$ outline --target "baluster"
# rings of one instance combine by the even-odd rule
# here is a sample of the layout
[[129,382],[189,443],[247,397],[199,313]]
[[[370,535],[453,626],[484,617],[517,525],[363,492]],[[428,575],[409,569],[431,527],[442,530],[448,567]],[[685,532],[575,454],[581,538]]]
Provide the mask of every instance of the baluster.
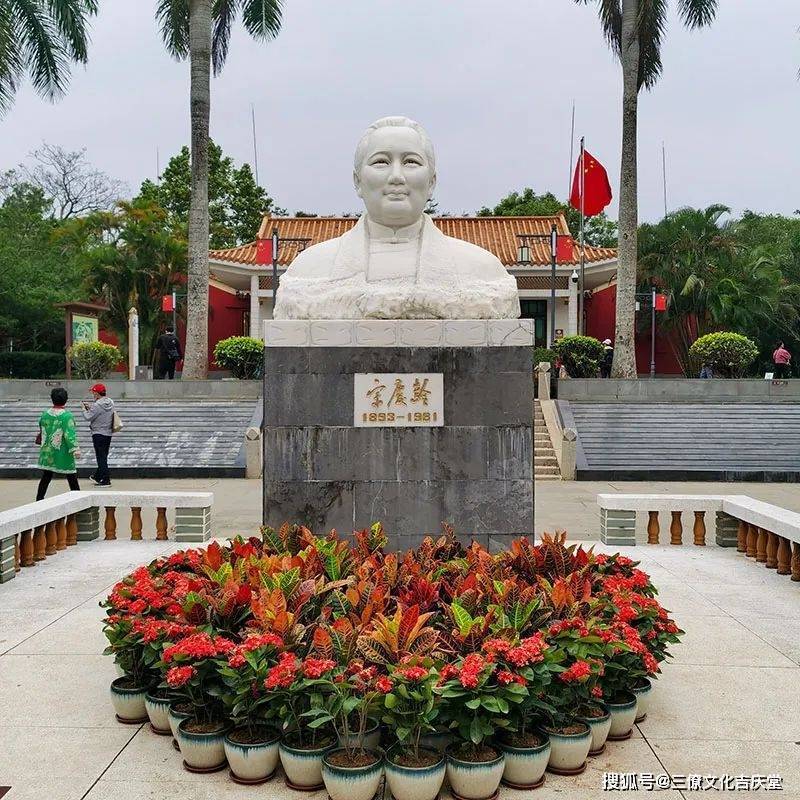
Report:
[[161,541],[168,540],[167,530],[168,526],[166,512],[166,507],[157,507],[156,529],[157,531],[156,540]]
[[800,581],[800,543],[792,542],[791,574],[791,581]]
[[694,545],[699,546],[705,546],[706,544],[705,537],[706,539],[706,528],[704,519],[705,515],[705,511],[694,511],[695,518],[693,530],[694,541]]
[[14,555],[14,567],[15,573],[20,571],[21,567],[20,542],[20,534],[15,534]]
[[59,551],[65,550],[67,546],[67,537],[66,518],[59,518],[56,522],[56,530],[57,538],[56,549]]
[[669,542],[673,545],[682,545],[682,537],[683,529],[682,531],[681,511],[671,511],[672,519],[670,529],[671,541]]
[[777,535],[771,532],[767,532],[766,559],[765,566],[770,569],[777,569],[777,559],[778,539]]
[[34,550],[34,561],[41,561],[46,559],[46,527],[43,525],[36,528],[33,538]]
[[791,573],[791,549],[789,540],[785,537],[778,537],[777,560],[777,574],[782,575],[786,575]]
[[758,534],[757,542],[756,561],[759,563],[765,563],[767,559],[766,550],[768,535],[766,529],[758,527]]
[[67,538],[66,542],[67,546],[73,546],[77,544],[77,537],[78,527],[76,514],[70,514],[67,518]]
[[33,536],[33,530],[22,531],[20,535],[20,562],[22,567],[29,567],[35,565],[34,559]]
[[57,553],[57,537],[56,522],[52,521],[47,523],[45,532],[46,542],[45,554],[49,556]]
[[737,535],[737,551],[741,553],[746,553],[747,549],[747,541],[748,527],[747,523],[742,520],[739,520]]
[[748,529],[746,551],[746,556],[750,558],[756,558],[758,533],[758,528],[752,524],[748,524]]
[[131,541],[142,541],[142,528],[141,507],[131,507]]
[[116,530],[115,507],[105,507],[106,514],[104,528],[105,534],[105,541],[116,540]]
[[660,529],[658,511],[648,511],[649,517],[647,528],[648,540],[648,544],[659,544]]

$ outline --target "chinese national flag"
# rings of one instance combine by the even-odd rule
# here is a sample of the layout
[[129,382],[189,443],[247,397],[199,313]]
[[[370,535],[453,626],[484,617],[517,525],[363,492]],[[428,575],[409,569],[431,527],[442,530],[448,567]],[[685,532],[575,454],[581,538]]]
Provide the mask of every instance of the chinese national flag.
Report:
[[[593,216],[599,214],[612,201],[612,192],[607,173],[603,165],[585,149],[583,154],[584,166],[584,187],[583,210],[585,216]],[[580,171],[581,161],[579,157],[575,170],[569,204],[577,210],[581,210],[580,179]]]
[[272,239],[258,239],[256,243],[256,264],[260,265],[271,264],[272,262]]
[[655,311],[666,311],[667,307],[667,295],[658,292],[655,296]]
[[161,308],[162,312],[174,312],[173,295],[166,295],[162,297],[162,301]]
[[560,235],[557,238],[556,257],[557,263],[568,263],[573,261],[573,246],[574,242],[572,236]]

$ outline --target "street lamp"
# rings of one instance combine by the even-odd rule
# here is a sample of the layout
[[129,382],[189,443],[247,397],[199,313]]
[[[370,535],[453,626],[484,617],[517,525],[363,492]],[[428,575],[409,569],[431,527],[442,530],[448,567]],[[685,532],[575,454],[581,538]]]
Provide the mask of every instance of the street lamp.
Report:
[[272,281],[272,302],[273,316],[275,311],[278,285],[278,253],[279,243],[289,243],[298,244],[300,252],[312,241],[310,238],[284,237],[280,237],[276,226],[272,233],[272,270],[273,274]]
[[555,330],[555,305],[557,246],[558,238],[557,225],[553,224],[548,234],[516,234],[520,242],[518,249],[518,264],[531,264],[530,254],[529,239],[544,240],[549,239],[550,245],[551,277],[550,296],[550,346],[554,344]]

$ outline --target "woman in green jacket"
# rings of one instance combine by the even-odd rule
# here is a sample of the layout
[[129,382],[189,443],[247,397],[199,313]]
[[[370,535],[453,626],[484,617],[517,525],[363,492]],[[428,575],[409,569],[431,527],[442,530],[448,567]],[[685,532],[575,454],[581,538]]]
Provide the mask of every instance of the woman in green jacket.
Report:
[[37,490],[36,501],[43,499],[54,473],[62,474],[66,477],[70,490],[80,491],[75,460],[80,458],[75,421],[72,413],[65,408],[68,397],[66,390],[62,388],[54,388],[51,393],[52,408],[43,412],[39,420],[39,436],[37,440],[40,444],[40,451],[38,465],[43,471]]

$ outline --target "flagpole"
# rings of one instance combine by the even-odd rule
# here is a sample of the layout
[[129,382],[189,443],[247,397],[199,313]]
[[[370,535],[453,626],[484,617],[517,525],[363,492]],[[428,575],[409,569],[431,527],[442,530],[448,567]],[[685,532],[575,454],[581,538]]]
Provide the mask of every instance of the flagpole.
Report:
[[572,173],[574,161],[574,144],[575,122],[575,102],[573,99],[572,108],[571,130],[570,141],[569,173],[567,197],[571,194],[572,181],[573,173]]
[[579,180],[580,196],[580,232],[579,236],[580,258],[580,276],[578,313],[579,311],[578,330],[581,335],[585,335],[584,306],[585,264],[585,244],[584,237],[585,221],[584,206],[585,184],[584,154],[585,152],[585,137],[581,137],[580,144],[580,176]]

